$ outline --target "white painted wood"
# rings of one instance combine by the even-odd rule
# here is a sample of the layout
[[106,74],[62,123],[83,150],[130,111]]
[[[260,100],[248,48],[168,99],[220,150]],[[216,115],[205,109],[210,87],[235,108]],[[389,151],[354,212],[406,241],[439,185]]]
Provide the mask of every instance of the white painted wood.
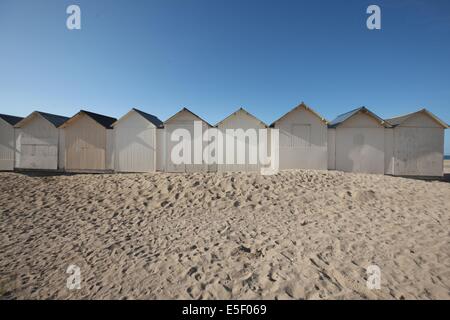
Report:
[[394,153],[395,161],[394,174],[402,176],[443,176],[444,137],[444,128],[435,128],[405,127],[399,126],[394,129],[394,142],[395,140]]
[[422,110],[398,117],[387,120],[394,125],[392,141],[393,141],[393,174],[401,176],[442,176],[444,168],[443,166],[444,148],[444,130],[449,126],[426,109]]
[[336,128],[336,170],[348,172],[372,173],[385,174],[385,155],[384,150],[385,128],[371,116],[365,113],[358,113],[347,120]]
[[336,168],[336,130],[332,128],[328,128],[327,132],[328,138],[327,142],[328,146],[327,152],[328,156],[328,169],[331,170],[335,170]]
[[68,171],[102,171],[107,169],[107,132],[106,134],[107,129],[85,114],[81,114],[72,122],[64,127],[65,143],[65,157],[66,163],[64,168]]
[[59,129],[54,126],[44,118],[37,113],[35,113],[17,130],[16,149],[16,168],[23,169],[31,169],[54,170],[58,169],[58,156],[59,134]]
[[115,170],[121,172],[152,172],[156,171],[156,151],[157,140],[156,133],[157,129],[153,124],[144,118],[133,109],[126,118],[119,120],[114,127],[115,143]]
[[394,129],[392,128],[385,128],[385,159],[385,174],[388,174],[393,175],[394,173]]
[[400,124],[401,127],[422,128],[438,128],[442,129],[443,127],[429,116],[427,113],[423,112],[419,112],[410,117],[404,122]]
[[159,129],[156,129],[156,159],[156,170],[159,171],[165,171],[166,156],[165,133],[165,129],[161,128],[157,128]]
[[106,170],[114,170],[115,166],[114,167],[115,161],[115,131],[112,129],[106,129],[106,156],[105,160],[106,162],[105,167],[106,165]]
[[[165,170],[168,172],[204,172],[208,171],[208,166],[206,162],[202,160],[202,164],[194,164],[194,121],[201,121],[203,133],[209,128],[208,124],[186,109],[185,108],[164,123],[165,130],[164,131],[166,151],[165,154]],[[172,150],[178,143],[184,143],[187,150],[190,144],[191,156],[191,160],[189,164],[175,164],[171,156]],[[190,134],[191,139],[188,141],[182,140],[182,142],[172,141],[171,137],[173,132],[178,129],[186,129]],[[207,142],[202,142],[202,147],[206,146]]]
[[0,171],[12,171],[14,168],[14,154],[15,142],[14,127],[7,122],[0,118]]
[[[258,153],[259,129],[265,129],[266,127],[262,122],[242,109],[240,109],[228,117],[218,124],[218,128],[224,137],[224,144],[223,148],[224,160],[224,164],[217,164],[217,170],[220,172],[234,171],[233,172],[241,171],[246,172],[259,171],[261,167]],[[248,134],[245,141],[240,141],[227,130],[235,130],[237,129],[241,129]],[[245,148],[245,160],[243,164],[238,164],[238,153],[242,152]],[[234,155],[233,164],[226,164],[226,156]],[[256,163],[250,161],[250,152],[254,152],[256,156]],[[254,140],[250,134],[250,132],[256,132],[255,138]],[[250,129],[252,131],[246,131]]]
[[280,129],[280,169],[310,169],[327,170],[328,166],[328,141],[327,126],[326,122],[304,105],[300,105],[274,123],[274,128]]
[[58,156],[58,167],[60,170],[64,170],[65,168],[65,131],[62,129],[58,129],[59,133],[59,137]]

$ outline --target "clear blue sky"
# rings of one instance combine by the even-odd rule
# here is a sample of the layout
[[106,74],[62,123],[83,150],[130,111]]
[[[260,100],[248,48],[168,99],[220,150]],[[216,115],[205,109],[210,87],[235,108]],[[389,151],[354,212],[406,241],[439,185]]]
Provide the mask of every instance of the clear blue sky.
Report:
[[[119,118],[133,106],[152,113],[164,120],[185,106],[214,124],[241,106],[265,121],[270,123],[303,100],[329,120],[339,114],[364,104],[382,117],[389,117],[426,107],[444,120],[450,123],[450,0],[370,0],[315,1],[253,0],[47,0],[0,0],[0,112],[24,116],[35,109],[70,116],[83,108]],[[366,27],[366,7],[371,4],[379,4],[382,10],[382,31],[369,31]],[[82,9],[82,30],[69,32],[66,27],[66,7],[77,3]],[[446,133],[446,153],[450,155],[450,132]]]

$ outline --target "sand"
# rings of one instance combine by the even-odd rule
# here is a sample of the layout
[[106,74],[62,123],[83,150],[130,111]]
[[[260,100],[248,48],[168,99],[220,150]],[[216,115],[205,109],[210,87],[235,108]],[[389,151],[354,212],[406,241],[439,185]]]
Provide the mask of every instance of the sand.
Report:
[[[33,176],[15,173],[0,173],[0,296],[4,299],[301,299],[450,299],[450,183],[418,180],[376,175],[313,171],[291,171],[272,176],[239,173],[219,174],[140,174],[49,176]],[[381,289],[371,290],[366,287],[366,268],[373,263],[381,268]],[[66,269],[72,264],[81,267],[81,290],[68,290]]]
[[450,174],[450,160],[444,160],[444,170],[445,174]]

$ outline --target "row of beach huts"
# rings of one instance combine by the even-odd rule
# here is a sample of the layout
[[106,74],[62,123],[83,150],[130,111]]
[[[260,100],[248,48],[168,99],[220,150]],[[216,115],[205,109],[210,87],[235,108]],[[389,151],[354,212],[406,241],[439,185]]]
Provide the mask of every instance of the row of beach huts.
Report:
[[[169,137],[176,128],[184,128],[193,133],[193,121],[201,121],[204,129],[214,127],[188,109],[184,108],[164,122],[152,115],[134,108],[119,119],[82,110],[71,118],[37,111],[24,118],[0,114],[0,170],[57,170],[71,172],[94,172],[105,171],[128,172],[152,172],[156,171],[177,172],[210,171],[256,171],[260,169],[258,164],[221,164],[217,165],[173,164],[168,154],[174,143]],[[403,176],[443,176],[444,131],[449,125],[425,109],[391,119],[382,119],[364,106],[343,114],[330,122],[302,102],[269,126],[241,108],[214,126],[220,130],[232,129],[267,128],[279,129],[279,169],[311,169],[384,174]]]

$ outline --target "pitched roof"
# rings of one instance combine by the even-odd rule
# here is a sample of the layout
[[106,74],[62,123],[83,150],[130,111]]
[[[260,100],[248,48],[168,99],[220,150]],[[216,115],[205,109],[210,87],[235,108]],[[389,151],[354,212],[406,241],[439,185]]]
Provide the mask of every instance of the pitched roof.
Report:
[[99,114],[84,110],[79,111],[89,116],[90,117],[98,123],[103,126],[107,129],[112,129],[112,124],[118,120],[115,118]]
[[139,114],[147,120],[153,124],[158,128],[162,128],[163,127],[163,123],[159,118],[155,116],[144,112],[135,108],[131,109],[133,110]]
[[56,127],[58,127],[70,118],[67,117],[53,114],[51,114],[37,111],[37,113],[38,113],[46,119]]
[[239,112],[243,112],[252,118],[261,123],[264,127],[269,127],[265,123],[256,117],[245,110],[245,109],[241,107],[236,111],[231,114],[224,119],[219,122],[215,125],[215,127],[219,126],[219,125],[228,119],[232,116],[238,113]]
[[164,124],[168,123],[170,121],[174,118],[179,114],[184,111],[188,112],[194,116],[195,117],[204,122],[209,126],[212,127],[212,125],[194,113],[185,107],[183,108],[175,114],[169,118],[165,121],[164,120]]
[[328,124],[328,121],[323,117],[311,108],[307,106],[304,102],[301,102],[300,104],[289,111],[282,116],[278,119],[273,122],[270,126],[274,128],[275,124],[284,118],[291,113],[300,108],[304,108],[305,110],[309,111],[314,115],[317,117],[326,124]]
[[13,115],[0,114],[0,118],[7,122],[8,123],[13,126],[15,125],[23,119],[22,117],[12,116]]
[[107,116],[99,114],[84,110],[80,110],[77,114],[72,117],[62,124],[62,127],[65,127],[70,124],[73,120],[77,118],[81,115],[84,114],[88,116],[96,122],[107,129],[112,129],[112,124],[117,121],[117,120],[118,119]]
[[137,113],[145,119],[151,123],[157,128],[163,128],[163,123],[160,119],[155,116],[144,112],[135,108],[132,108],[131,110],[111,125],[114,127],[115,127],[117,123],[118,123],[129,116],[132,112],[136,112]]
[[408,119],[413,116],[420,113],[423,113],[427,115],[440,125],[445,128],[449,128],[449,125],[440,119],[432,113],[429,111],[425,109],[421,109],[421,110],[411,113],[396,117],[391,118],[386,120],[387,121],[392,125],[395,127],[403,123]]
[[61,125],[69,119],[68,117],[52,114],[39,111],[35,111],[20,121],[14,126],[19,127],[20,127],[26,123],[31,118],[36,115],[39,115],[49,122],[55,127],[59,127]]
[[391,125],[387,122],[365,107],[361,107],[356,109],[355,109],[348,112],[340,115],[334,119],[334,120],[329,123],[329,128],[335,128],[353,116],[359,113],[363,113],[367,114],[372,117],[376,120],[382,125],[386,127],[391,127]]

